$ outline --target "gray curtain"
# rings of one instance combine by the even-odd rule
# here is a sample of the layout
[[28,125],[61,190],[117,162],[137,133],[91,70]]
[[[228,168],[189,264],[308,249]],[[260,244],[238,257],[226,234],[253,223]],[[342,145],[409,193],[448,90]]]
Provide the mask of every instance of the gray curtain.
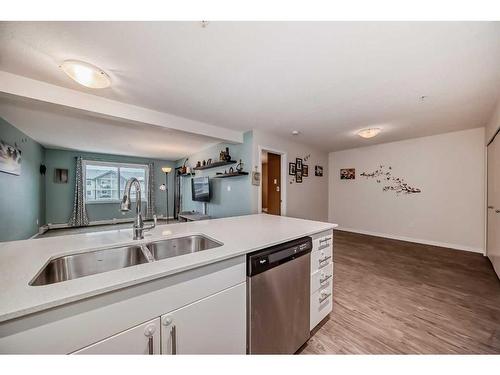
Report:
[[89,226],[89,221],[84,200],[84,186],[82,164],[82,158],[77,156],[76,161],[76,169],[75,188],[74,203],[72,216],[69,221],[67,225],[76,227],[83,226]]
[[146,218],[151,219],[155,213],[156,212],[155,197],[154,167],[154,163],[149,163],[148,166],[149,167],[148,182],[147,206]]

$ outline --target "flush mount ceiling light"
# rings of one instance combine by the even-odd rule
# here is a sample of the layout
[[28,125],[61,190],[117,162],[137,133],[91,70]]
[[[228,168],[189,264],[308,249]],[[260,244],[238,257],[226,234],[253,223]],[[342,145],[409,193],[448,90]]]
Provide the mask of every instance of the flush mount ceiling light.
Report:
[[365,129],[359,130],[357,134],[361,137],[364,138],[370,138],[374,137],[380,133],[381,132],[381,128],[369,128]]
[[300,134],[300,131],[296,130],[293,130],[292,133],[292,135],[296,135],[295,136]]
[[97,89],[109,87],[111,83],[110,77],[101,69],[88,63],[80,61],[74,60],[65,60],[59,67],[71,78],[78,83],[84,86],[91,88]]

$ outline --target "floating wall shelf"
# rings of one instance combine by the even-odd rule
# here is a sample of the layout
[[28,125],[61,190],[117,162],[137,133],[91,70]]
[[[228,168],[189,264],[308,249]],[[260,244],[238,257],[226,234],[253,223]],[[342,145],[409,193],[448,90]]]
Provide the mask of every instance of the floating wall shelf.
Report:
[[237,163],[237,161],[233,160],[229,161],[222,161],[212,162],[211,164],[203,166],[198,167],[194,167],[193,170],[204,170],[219,167]]
[[245,176],[249,174],[248,172],[230,172],[232,173],[227,173],[215,174],[217,175],[212,178],[228,178],[232,177]]

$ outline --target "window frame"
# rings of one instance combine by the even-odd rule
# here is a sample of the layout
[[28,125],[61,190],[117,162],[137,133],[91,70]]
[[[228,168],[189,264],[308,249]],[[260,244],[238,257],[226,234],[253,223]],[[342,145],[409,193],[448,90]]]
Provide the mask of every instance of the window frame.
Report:
[[[86,173],[87,165],[108,167],[112,167],[117,168],[118,178],[118,194],[120,194],[120,174],[121,168],[143,168],[145,172],[145,179],[144,183],[146,192],[141,190],[141,200],[143,203],[147,203],[148,192],[149,178],[149,174],[150,172],[148,164],[134,163],[108,162],[110,161],[82,160],[82,169],[84,185],[84,203],[92,205],[93,204],[116,204],[122,202],[119,196],[117,200],[113,198],[100,200],[94,199],[89,201],[87,198],[87,184]],[[109,190],[114,190],[110,188]]]

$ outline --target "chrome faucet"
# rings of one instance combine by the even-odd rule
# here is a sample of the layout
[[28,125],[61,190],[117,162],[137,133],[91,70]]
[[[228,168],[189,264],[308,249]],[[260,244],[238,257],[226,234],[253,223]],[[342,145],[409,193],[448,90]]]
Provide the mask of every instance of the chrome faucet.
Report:
[[120,205],[120,209],[122,212],[126,212],[130,210],[131,206],[130,194],[132,185],[135,187],[136,195],[136,217],[134,221],[133,228],[133,239],[135,240],[144,239],[144,234],[142,233],[146,230],[149,230],[155,227],[157,222],[156,214],[153,217],[154,223],[151,225],[144,226],[142,215],[141,198],[141,187],[139,181],[135,178],[130,178],[127,182],[124,190],[124,194]]

